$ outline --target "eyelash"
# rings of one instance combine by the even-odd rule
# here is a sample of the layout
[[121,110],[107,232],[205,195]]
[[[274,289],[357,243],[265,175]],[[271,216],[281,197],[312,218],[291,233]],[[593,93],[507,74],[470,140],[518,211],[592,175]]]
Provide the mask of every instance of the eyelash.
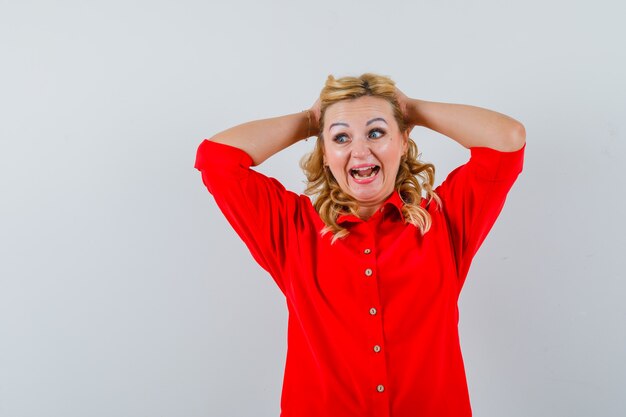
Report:
[[[385,134],[385,132],[384,130],[379,128],[375,128],[370,131],[369,134],[371,134],[374,132],[379,132],[381,135],[378,137],[372,139],[377,139],[381,137],[381,136]],[[341,133],[334,136],[333,141],[334,141],[339,144],[342,144],[346,142],[339,142],[338,139],[339,138],[347,135],[343,133]]]

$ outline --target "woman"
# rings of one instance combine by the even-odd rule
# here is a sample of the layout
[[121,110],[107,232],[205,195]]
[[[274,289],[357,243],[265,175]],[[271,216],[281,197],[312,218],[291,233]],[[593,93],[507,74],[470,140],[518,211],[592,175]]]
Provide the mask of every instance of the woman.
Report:
[[[365,73],[359,77],[328,78],[317,102],[307,111],[241,124],[200,143],[195,165],[224,215],[249,248],[256,261],[269,272],[285,296],[289,312],[288,347],[281,402],[282,417],[358,417],[368,416],[415,417],[472,416],[458,333],[458,298],[472,259],[502,209],[507,194],[522,169],[526,135],[523,125],[508,116],[474,106],[429,102],[406,97],[388,77]],[[408,134],[416,124],[437,131],[470,150],[471,160],[451,172],[440,186],[433,190],[434,166],[418,161],[417,147]],[[305,193],[318,196],[313,204],[307,196],[288,191],[277,181],[251,169],[275,153],[313,134],[318,136],[314,151],[301,161],[309,182]]]

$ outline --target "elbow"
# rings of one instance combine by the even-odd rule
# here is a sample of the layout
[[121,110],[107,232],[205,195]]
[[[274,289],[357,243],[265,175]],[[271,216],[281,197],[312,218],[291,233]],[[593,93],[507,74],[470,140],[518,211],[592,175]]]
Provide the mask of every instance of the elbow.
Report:
[[513,152],[521,149],[526,144],[526,134],[524,125],[519,122],[515,121],[512,125],[507,127],[505,133],[500,133],[497,142],[493,147],[493,148],[502,152]]
[[509,142],[508,147],[510,151],[516,151],[520,149],[525,145],[526,141],[526,133],[524,125],[521,123],[516,121],[510,132],[509,137]]
[[474,145],[477,146],[482,146],[491,148],[501,152],[514,152],[523,148],[526,142],[526,132],[523,124],[515,120],[509,120],[505,125],[499,126],[498,130],[494,131],[492,136],[486,141],[486,144],[480,145]]

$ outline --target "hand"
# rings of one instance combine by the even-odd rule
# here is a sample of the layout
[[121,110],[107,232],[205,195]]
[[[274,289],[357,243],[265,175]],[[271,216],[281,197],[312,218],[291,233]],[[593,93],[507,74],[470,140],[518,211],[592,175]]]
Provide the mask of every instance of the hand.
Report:
[[311,114],[311,132],[313,132],[316,136],[319,132],[320,120],[321,106],[321,102],[319,98],[318,98],[309,110],[310,110]]
[[395,95],[403,115],[405,121],[406,127],[410,132],[416,124],[416,122],[412,120],[410,113],[409,115],[410,98],[401,91],[396,87],[395,90]]

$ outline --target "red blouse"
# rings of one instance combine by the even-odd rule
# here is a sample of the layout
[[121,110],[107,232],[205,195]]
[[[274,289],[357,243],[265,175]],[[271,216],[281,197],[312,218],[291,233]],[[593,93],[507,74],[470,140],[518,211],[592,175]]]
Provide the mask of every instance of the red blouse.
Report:
[[467,163],[453,170],[436,190],[443,203],[442,209],[424,199],[421,204],[432,216],[432,227],[423,237],[415,226],[405,223],[400,209],[403,204],[397,191],[392,193],[380,209],[366,221],[351,215],[341,216],[337,222],[349,227],[350,235],[331,244],[331,233],[320,236],[323,223],[308,197],[287,190],[276,180],[251,169],[252,159],[246,152],[231,146],[205,140],[198,147],[195,166],[202,174],[203,182],[225,216],[261,267],[268,271],[286,298],[289,313],[287,354],[281,398],[281,417],[464,417],[472,415],[458,332],[458,298],[473,258],[503,208],[506,196],[522,169],[525,146],[515,152],[502,152],[486,147],[471,148],[471,158]]

